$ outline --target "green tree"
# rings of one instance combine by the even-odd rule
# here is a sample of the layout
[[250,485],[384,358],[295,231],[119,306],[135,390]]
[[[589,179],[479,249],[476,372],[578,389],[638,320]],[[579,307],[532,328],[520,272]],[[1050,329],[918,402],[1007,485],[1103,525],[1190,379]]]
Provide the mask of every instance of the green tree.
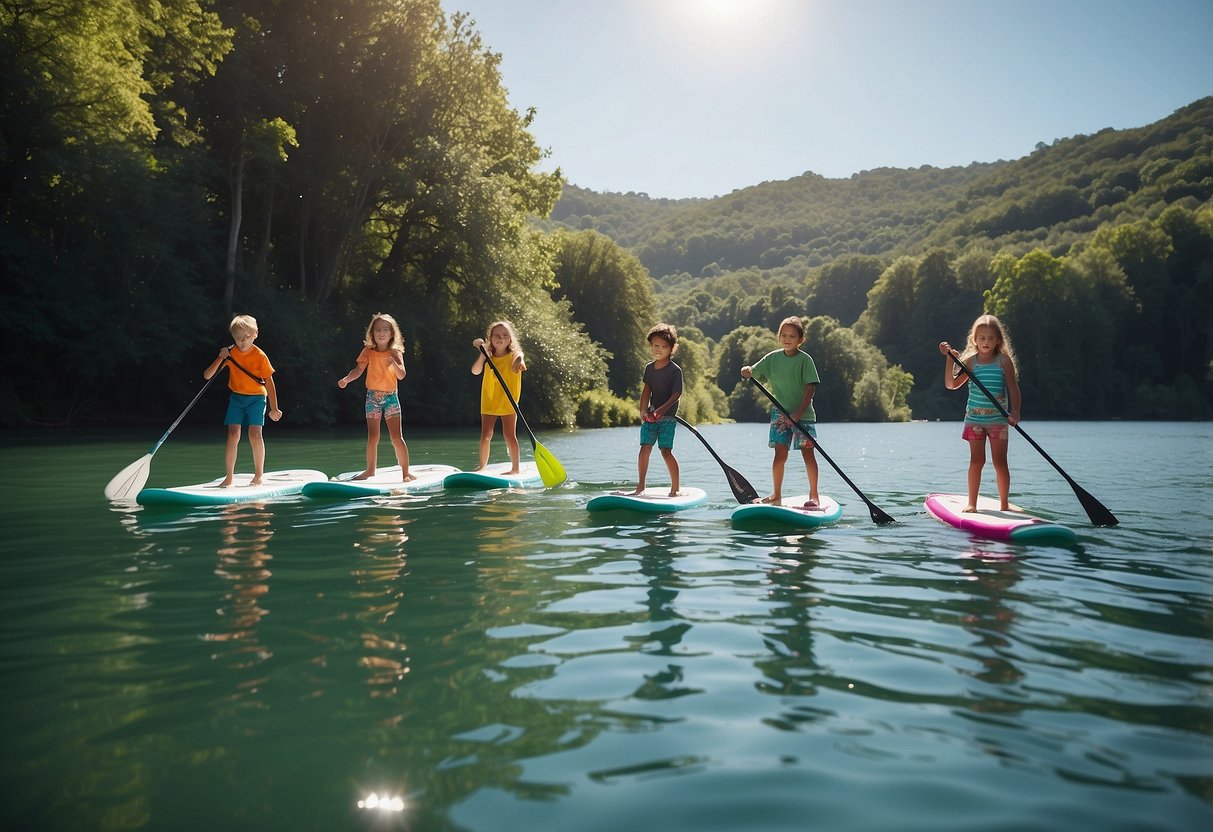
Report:
[[183,104],[197,80],[211,71],[230,43],[215,14],[192,0],[81,2],[3,0],[0,4],[0,144],[0,267],[8,277],[0,288],[0,333],[5,351],[27,355],[21,376],[41,379],[33,388],[6,376],[0,383],[0,421],[12,422],[41,417],[69,422],[127,410],[144,413],[160,401],[177,399],[197,378],[165,373],[194,349],[209,309],[201,290],[211,216],[197,174],[199,155]]
[[1096,249],[1077,259],[1057,258],[1037,249],[1017,259],[1008,255],[997,257],[992,265],[999,278],[986,297],[988,310],[1003,322],[1015,348],[1021,384],[1025,392],[1025,412],[1046,416],[1103,416],[1108,406],[1127,392],[1117,378],[1114,345],[1119,317],[1130,310],[1130,296],[1118,265],[1106,253]]
[[594,231],[558,232],[553,296],[559,299],[568,298],[574,319],[583,324],[588,335],[608,352],[608,387],[614,394],[626,398],[633,395],[650,355],[645,340],[648,329],[656,323],[651,279],[639,260],[607,237]]
[[814,279],[810,281],[811,293],[808,305],[813,314],[833,317],[846,326],[854,324],[866,307],[868,294],[884,270],[881,258],[861,255],[848,255],[823,266]]

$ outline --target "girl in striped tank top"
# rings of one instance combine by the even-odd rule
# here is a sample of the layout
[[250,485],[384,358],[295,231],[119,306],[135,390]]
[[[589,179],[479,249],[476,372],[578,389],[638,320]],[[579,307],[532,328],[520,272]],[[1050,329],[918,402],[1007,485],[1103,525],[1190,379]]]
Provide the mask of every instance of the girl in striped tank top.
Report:
[[[962,437],[970,443],[966,512],[975,511],[986,457],[985,443],[988,436],[995,473],[1001,510],[1009,510],[1010,473],[1007,458],[1009,427],[1019,423],[1021,402],[1013,351],[1005,328],[994,315],[978,316],[970,329],[965,350],[961,357],[965,367],[985,386],[1009,415],[1009,420],[977,385],[970,385]],[[939,351],[946,357],[945,382],[946,389],[958,389],[969,381],[969,375],[961,372],[951,355],[951,347],[946,341],[939,344]]]

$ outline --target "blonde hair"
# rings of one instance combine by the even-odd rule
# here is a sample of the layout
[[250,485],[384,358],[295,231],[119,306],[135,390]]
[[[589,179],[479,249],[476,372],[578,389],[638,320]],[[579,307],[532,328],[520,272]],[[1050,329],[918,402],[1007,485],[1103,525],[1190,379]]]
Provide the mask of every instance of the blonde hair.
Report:
[[987,326],[991,328],[998,338],[998,342],[995,346],[994,353],[1003,355],[1012,362],[1012,366],[1017,366],[1013,349],[1009,335],[1006,328],[996,316],[989,314],[983,314],[978,317],[971,326],[966,339],[966,347],[961,357],[962,361],[966,360],[977,353],[976,343],[975,339],[977,330],[980,326]]
[[492,340],[492,331],[499,326],[506,330],[510,339],[506,354],[512,354],[516,357],[522,356],[522,350],[518,340],[516,332],[512,323],[508,320],[503,319],[492,322],[487,328],[484,339],[489,348],[489,353],[493,355]]
[[254,334],[258,334],[258,326],[255,318],[246,314],[243,314],[234,316],[229,325],[229,332],[235,337],[237,330]]
[[781,331],[784,326],[792,326],[797,332],[799,337],[803,342],[805,335],[805,330],[804,323],[800,316],[789,316],[782,320],[777,328],[777,333]]
[[404,341],[401,330],[397,322],[390,314],[384,313],[375,313],[372,317],[366,329],[364,340],[364,347],[374,347],[373,330],[376,323],[381,320],[389,324],[392,331],[392,339],[388,348],[403,351]]

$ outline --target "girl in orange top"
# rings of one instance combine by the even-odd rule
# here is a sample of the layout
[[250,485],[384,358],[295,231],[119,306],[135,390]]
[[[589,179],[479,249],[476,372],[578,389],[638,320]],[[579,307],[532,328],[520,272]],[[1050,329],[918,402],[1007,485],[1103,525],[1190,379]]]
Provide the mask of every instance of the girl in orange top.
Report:
[[409,455],[407,445],[402,434],[402,416],[397,391],[398,381],[405,378],[406,372],[403,360],[403,336],[397,323],[390,314],[376,312],[368,325],[364,339],[364,347],[357,359],[356,366],[336,383],[342,389],[365,372],[367,390],[365,406],[368,434],[366,453],[366,469],[353,479],[367,479],[376,473],[381,421],[387,423],[388,431],[405,482],[417,479],[409,471]]
[[482,375],[481,396],[481,434],[479,444],[479,470],[487,466],[496,419],[500,419],[512,466],[508,473],[514,474],[520,471],[520,452],[516,434],[517,414],[492,370],[484,371],[486,360],[483,348],[488,347],[492,362],[504,380],[515,402],[519,402],[521,391],[521,373],[527,369],[512,323],[500,319],[489,326],[485,339],[478,338],[473,341],[473,346],[479,352],[471,368],[472,375]]

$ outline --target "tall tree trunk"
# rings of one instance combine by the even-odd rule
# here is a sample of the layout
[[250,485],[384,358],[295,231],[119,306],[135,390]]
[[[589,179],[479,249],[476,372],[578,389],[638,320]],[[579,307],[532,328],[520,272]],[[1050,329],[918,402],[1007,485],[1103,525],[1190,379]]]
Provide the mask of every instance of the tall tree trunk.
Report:
[[237,147],[237,156],[231,188],[232,208],[225,265],[224,310],[227,317],[231,316],[233,308],[235,274],[241,224],[242,220],[243,176],[245,165],[244,141]]
[[273,215],[275,198],[275,184],[272,176],[269,183],[269,192],[267,197],[265,225],[263,235],[256,262],[255,273],[260,281],[265,281],[269,252],[271,245]]
[[298,235],[298,253],[299,287],[300,296],[306,299],[308,292],[307,268],[306,259],[306,243],[309,214],[306,200],[301,200],[301,208]]

